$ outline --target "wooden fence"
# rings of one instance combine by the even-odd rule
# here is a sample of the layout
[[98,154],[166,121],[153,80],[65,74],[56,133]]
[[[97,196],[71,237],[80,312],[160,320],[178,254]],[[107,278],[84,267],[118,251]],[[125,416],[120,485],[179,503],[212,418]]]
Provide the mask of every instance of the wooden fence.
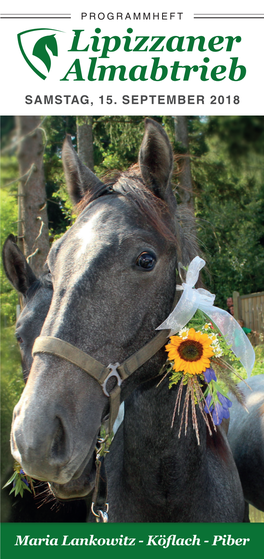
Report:
[[[236,319],[243,319],[246,327],[251,329],[259,334],[263,336],[264,334],[264,292],[253,293],[248,295],[244,295],[240,296],[238,292],[234,292],[233,295],[234,311],[234,315]],[[251,342],[255,344],[260,342],[259,336],[252,336]]]

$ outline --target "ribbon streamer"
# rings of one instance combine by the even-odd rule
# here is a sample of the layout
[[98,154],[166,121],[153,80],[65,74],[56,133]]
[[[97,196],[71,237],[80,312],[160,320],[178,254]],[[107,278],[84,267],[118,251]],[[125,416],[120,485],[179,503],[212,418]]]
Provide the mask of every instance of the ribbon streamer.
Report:
[[190,264],[186,276],[186,282],[176,288],[184,291],[178,303],[172,312],[162,324],[156,330],[170,329],[170,336],[179,332],[191,319],[198,309],[206,314],[218,328],[235,355],[239,358],[249,377],[253,368],[255,359],[255,352],[248,338],[236,320],[226,311],[214,306],[215,295],[206,290],[201,288],[195,289],[194,287],[198,279],[200,270],[204,267],[205,261],[197,255]]

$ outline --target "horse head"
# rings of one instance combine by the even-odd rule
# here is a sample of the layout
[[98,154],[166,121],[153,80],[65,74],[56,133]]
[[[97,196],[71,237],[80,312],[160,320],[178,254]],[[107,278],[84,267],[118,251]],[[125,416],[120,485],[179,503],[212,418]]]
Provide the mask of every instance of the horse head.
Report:
[[[173,161],[172,150],[167,136],[162,127],[148,118],[140,151],[138,164],[107,182],[102,182],[81,163],[68,137],[64,142],[62,158],[68,187],[75,202],[79,203],[80,213],[75,223],[52,247],[48,257],[48,263],[53,285],[53,298],[39,338],[50,338],[69,343],[107,368],[110,364],[121,363],[136,352],[155,336],[155,330],[170,312],[175,292],[176,241],[175,200],[171,188]],[[94,449],[102,421],[109,411],[109,400],[99,383],[72,360],[36,350],[27,384],[14,411],[11,436],[12,453],[27,474],[38,479],[51,481],[57,488],[74,484],[74,498],[78,492],[83,496],[84,486],[78,481],[85,477],[85,486],[90,490],[94,480]],[[162,349],[149,359],[148,363],[122,382],[121,399],[125,398],[137,384],[156,375],[166,358]],[[116,376],[109,379],[107,390],[111,393],[116,381]]]

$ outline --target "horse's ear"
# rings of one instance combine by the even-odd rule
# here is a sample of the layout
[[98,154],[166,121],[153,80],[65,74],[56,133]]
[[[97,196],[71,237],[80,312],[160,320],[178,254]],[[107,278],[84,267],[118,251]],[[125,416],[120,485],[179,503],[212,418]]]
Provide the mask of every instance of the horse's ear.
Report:
[[170,184],[170,181],[173,168],[173,152],[167,135],[163,128],[155,121],[147,118],[145,121],[145,132],[139,154],[139,163],[142,176],[147,187],[157,196],[163,199],[167,199],[167,190]]
[[84,196],[85,192],[93,190],[96,187],[102,184],[100,180],[96,176],[96,175],[82,163],[73,147],[70,135],[67,135],[64,141],[62,151],[62,156],[63,166],[69,194],[74,204],[77,204]]
[[8,279],[15,289],[21,294],[25,295],[28,289],[32,283],[38,279],[31,268],[27,262],[25,257],[18,247],[16,243],[16,239],[13,234],[9,235],[4,244],[2,253],[4,270]]

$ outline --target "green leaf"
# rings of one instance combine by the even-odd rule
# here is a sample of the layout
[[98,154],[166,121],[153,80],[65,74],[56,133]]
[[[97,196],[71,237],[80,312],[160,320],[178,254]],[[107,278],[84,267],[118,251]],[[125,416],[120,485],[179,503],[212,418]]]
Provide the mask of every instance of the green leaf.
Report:
[[15,488],[15,496],[19,495],[17,494],[20,493],[21,489],[19,482],[17,482]]
[[23,490],[26,490],[30,492],[31,493],[32,493],[31,488],[30,490],[30,486],[29,488],[26,484],[23,484]]
[[50,35],[40,38],[36,43],[33,50],[33,55],[39,58],[45,65],[48,71],[49,72],[51,65],[51,59],[46,49],[48,48],[52,53],[54,56],[58,56],[58,53],[57,42],[55,38],[55,35]]
[[3,489],[5,488],[13,482],[17,475],[17,474],[16,470],[13,474],[2,488]]

